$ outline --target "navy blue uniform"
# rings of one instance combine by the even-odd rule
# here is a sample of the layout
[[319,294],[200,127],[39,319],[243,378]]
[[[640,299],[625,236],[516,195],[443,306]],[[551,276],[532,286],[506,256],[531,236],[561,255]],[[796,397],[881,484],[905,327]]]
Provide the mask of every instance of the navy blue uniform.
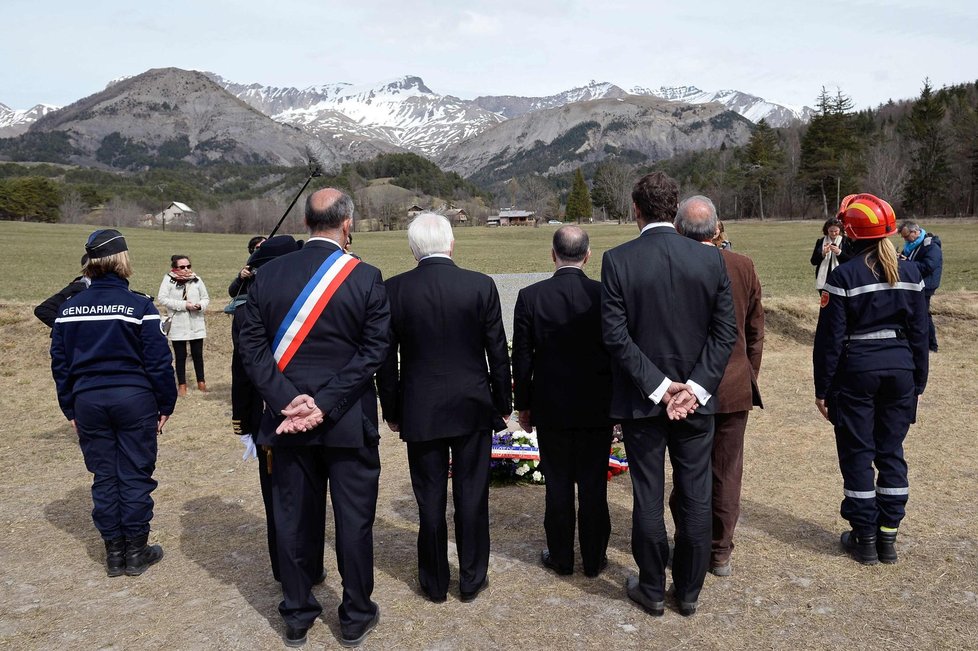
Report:
[[824,287],[813,353],[816,398],[825,399],[830,421],[834,424],[844,491],[841,513],[857,535],[875,534],[878,527],[897,528],[903,517],[908,496],[907,466],[903,454],[903,440],[915,419],[917,398],[925,389],[928,371],[927,314],[923,281],[915,266],[904,261],[899,262],[899,282],[892,287],[865,264],[871,248],[833,270]]
[[134,538],[148,533],[154,504],[150,494],[157,484],[153,478],[157,449],[157,423],[159,416],[172,414],[176,400],[176,390],[169,347],[160,327],[160,317],[150,297],[130,291],[127,281],[114,274],[92,279],[91,287],[65,301],[54,324],[51,349],[52,368],[60,406],[66,418],[75,422],[86,466],[93,475],[93,520],[105,541],[123,536]]
[[924,240],[916,247],[909,251],[904,246],[904,254],[909,262],[917,268],[924,282],[925,287],[924,291],[927,305],[929,332],[929,346],[931,350],[936,352],[938,348],[936,333],[930,309],[931,299],[940,285],[943,266],[943,257],[941,240],[937,235],[930,233],[925,233]]

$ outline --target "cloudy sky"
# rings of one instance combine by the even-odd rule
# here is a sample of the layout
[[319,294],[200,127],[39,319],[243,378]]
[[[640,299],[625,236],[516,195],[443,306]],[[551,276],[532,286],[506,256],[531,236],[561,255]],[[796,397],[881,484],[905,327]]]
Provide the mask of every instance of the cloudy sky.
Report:
[[594,80],[612,82],[624,88],[693,85],[705,90],[732,88],[791,105],[812,105],[823,85],[850,95],[858,108],[917,95],[925,76],[936,86],[978,80],[978,3],[974,0],[748,0],[744,1],[572,0],[355,0],[346,3],[327,0],[171,0],[153,3],[107,0],[3,0],[0,10],[0,102],[20,110],[41,102],[62,106],[102,89],[108,80],[166,66],[213,71],[234,82],[300,87],[333,82],[369,84],[406,75],[419,75],[434,92],[471,98],[481,94],[548,95]]

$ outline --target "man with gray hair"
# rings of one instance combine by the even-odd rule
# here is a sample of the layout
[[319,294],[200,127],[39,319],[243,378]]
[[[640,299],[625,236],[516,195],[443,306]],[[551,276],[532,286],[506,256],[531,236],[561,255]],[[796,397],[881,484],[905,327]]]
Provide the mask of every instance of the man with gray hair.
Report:
[[422,213],[412,221],[408,229],[408,243],[418,263],[417,268],[391,278],[386,283],[391,303],[392,348],[377,377],[384,420],[406,442],[411,479],[419,510],[418,559],[420,592],[434,603],[445,602],[449,584],[448,546],[446,516],[448,479],[450,466],[455,517],[455,535],[459,564],[459,591],[462,602],[473,601],[488,584],[489,538],[489,475],[492,433],[504,428],[511,413],[511,377],[499,297],[494,281],[484,274],[461,269],[453,262],[454,239],[450,222],[440,214]]
[[906,243],[901,252],[901,258],[914,264],[920,272],[925,287],[924,291],[927,305],[929,328],[929,348],[931,352],[938,352],[938,344],[930,306],[932,297],[940,285],[943,266],[942,240],[935,234],[927,232],[914,221],[906,220],[900,224],[899,233]]
[[[730,280],[737,330],[737,338],[715,396],[714,435],[711,459],[712,473],[712,541],[709,571],[716,576],[728,576],[732,574],[731,556],[734,546],[732,538],[740,512],[740,500],[742,484],[744,436],[749,413],[753,406],[763,407],[757,381],[761,363],[764,334],[764,312],[761,300],[761,285],[750,257],[724,249],[720,250]],[[675,221],[677,231],[695,241],[712,246],[719,230],[716,209],[708,197],[694,196],[681,202]],[[673,491],[669,503],[678,529],[680,525],[679,496]]]
[[544,519],[547,547],[541,554],[541,563],[558,574],[569,575],[574,569],[575,485],[577,489],[577,527],[584,574],[595,578],[605,566],[611,526],[607,496],[607,472],[613,425],[608,415],[611,393],[610,361],[601,341],[600,301],[601,284],[585,275],[583,268],[591,254],[587,232],[576,226],[563,226],[554,232],[551,256],[555,266],[554,276],[520,290],[515,306],[512,361],[513,365],[515,404],[522,428],[528,432],[536,427],[546,485],[546,502]]

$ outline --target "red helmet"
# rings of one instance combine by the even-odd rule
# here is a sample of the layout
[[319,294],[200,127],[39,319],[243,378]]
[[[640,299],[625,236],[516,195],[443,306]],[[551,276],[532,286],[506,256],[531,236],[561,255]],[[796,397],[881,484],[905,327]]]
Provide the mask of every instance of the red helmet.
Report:
[[842,202],[837,216],[843,223],[846,236],[853,240],[878,239],[884,238],[896,233],[896,219],[895,214],[890,204],[874,195],[864,193],[847,196]]

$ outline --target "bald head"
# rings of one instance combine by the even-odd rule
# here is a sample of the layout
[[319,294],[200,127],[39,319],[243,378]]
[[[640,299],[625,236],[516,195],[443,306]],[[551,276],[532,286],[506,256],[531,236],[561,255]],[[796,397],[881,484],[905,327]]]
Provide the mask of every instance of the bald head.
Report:
[[552,244],[555,263],[559,266],[573,265],[581,267],[586,260],[589,252],[589,238],[585,230],[577,226],[567,225],[559,228],[555,231]]
[[711,242],[717,232],[718,222],[716,209],[712,201],[705,196],[697,195],[687,199],[680,203],[674,223],[677,231],[689,238],[701,242]]
[[325,188],[312,193],[307,199],[305,209],[305,219],[307,227],[312,235],[340,231],[347,220],[352,220],[354,208],[352,199],[344,193],[334,188]]

